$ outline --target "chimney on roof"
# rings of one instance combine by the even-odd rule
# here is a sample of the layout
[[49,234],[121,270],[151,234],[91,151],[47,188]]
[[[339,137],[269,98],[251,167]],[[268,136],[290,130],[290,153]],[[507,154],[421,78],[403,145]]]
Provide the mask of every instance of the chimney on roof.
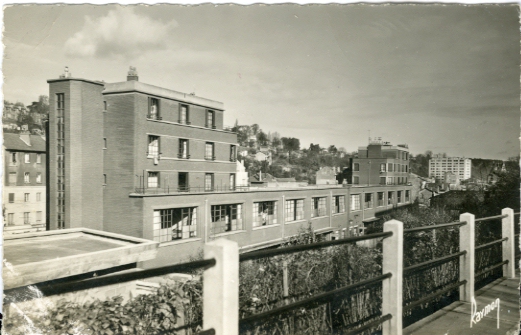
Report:
[[64,73],[59,77],[60,79],[71,78],[71,72],[70,74],[68,66],[65,66]]
[[130,65],[129,70],[127,76],[127,81],[139,81],[139,79],[137,71],[135,67],[131,66]]

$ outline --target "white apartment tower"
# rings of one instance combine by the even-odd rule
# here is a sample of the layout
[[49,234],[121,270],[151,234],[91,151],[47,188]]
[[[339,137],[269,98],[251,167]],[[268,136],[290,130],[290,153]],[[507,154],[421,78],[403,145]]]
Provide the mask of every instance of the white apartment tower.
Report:
[[429,164],[429,176],[437,178],[444,178],[446,172],[451,172],[458,176],[459,180],[465,180],[471,178],[471,159],[467,158],[455,157],[443,157],[439,155],[435,155],[430,159]]

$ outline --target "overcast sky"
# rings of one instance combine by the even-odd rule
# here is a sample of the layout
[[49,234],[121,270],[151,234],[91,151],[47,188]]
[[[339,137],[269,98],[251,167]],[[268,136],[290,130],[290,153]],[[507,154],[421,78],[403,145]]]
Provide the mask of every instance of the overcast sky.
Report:
[[264,6],[206,5],[187,7],[172,5],[126,7],[77,5],[71,6],[11,6],[4,11],[4,99],[28,104],[42,94],[48,94],[47,79],[57,78],[67,65],[74,77],[111,82],[125,81],[128,66],[135,66],[143,82],[223,102],[225,107],[225,125],[258,123],[264,131],[278,131],[282,136],[299,138],[303,147],[308,147],[310,142],[326,146],[333,144],[351,151],[367,144],[368,132],[394,144],[407,143],[413,154],[430,150],[456,156],[504,159],[519,154],[520,91],[518,7],[508,5],[372,5],[329,5],[313,6],[279,5]]

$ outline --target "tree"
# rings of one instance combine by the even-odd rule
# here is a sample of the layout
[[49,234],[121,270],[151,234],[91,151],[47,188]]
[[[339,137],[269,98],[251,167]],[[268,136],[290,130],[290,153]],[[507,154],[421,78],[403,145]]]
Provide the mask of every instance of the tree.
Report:
[[251,130],[253,135],[257,135],[257,134],[260,129],[259,125],[257,124],[253,124],[253,126],[252,124],[250,128]]
[[273,147],[278,148],[281,144],[282,143],[279,137],[273,137],[272,144]]
[[337,149],[335,145],[330,145],[328,149],[328,152],[331,154],[335,155],[337,154],[339,150]]
[[261,130],[257,133],[257,140],[260,146],[266,146],[268,141],[268,138],[266,134]]
[[321,149],[319,144],[314,145],[316,144],[311,143],[309,149],[310,153],[315,154],[316,154],[320,153]]
[[288,138],[284,137],[281,140],[284,148],[288,153],[289,155],[288,160],[291,156],[291,153],[300,149],[300,140],[296,138]]
[[506,171],[504,172],[500,171],[496,172],[499,178],[496,183],[488,188],[485,192],[485,204],[487,215],[497,215],[501,213],[501,209],[507,207],[514,209],[514,211],[519,211],[520,205],[520,177],[519,156],[514,158],[509,158],[505,165]]

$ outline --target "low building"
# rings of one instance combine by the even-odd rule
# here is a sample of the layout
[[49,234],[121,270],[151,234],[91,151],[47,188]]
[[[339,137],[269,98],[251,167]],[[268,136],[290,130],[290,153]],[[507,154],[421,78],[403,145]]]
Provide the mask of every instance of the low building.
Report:
[[321,167],[319,171],[317,171],[316,176],[316,184],[319,185],[333,185],[338,184],[337,177],[337,172],[335,168],[331,167]]
[[30,134],[25,132],[20,134],[8,133],[4,133],[4,141],[3,145],[4,155],[4,190],[3,188],[4,224],[7,235],[11,229],[16,231],[23,225],[26,232],[29,227],[36,228],[46,228],[46,146],[45,139],[40,136]]

